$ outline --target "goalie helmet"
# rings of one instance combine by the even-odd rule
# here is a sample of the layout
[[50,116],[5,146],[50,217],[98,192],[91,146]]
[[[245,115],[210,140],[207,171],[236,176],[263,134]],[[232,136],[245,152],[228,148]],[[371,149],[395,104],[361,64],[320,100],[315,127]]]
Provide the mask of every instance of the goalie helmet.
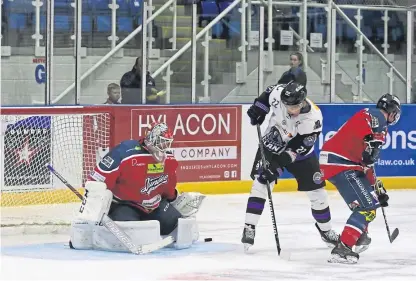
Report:
[[[384,94],[378,101],[376,107],[383,110],[387,113],[387,121],[388,125],[394,125],[399,121],[401,112],[401,103],[398,97],[390,94]],[[392,119],[394,121],[388,121]]]
[[173,140],[173,135],[166,124],[162,122],[160,123],[156,122],[149,125],[145,135],[144,141],[147,147],[154,151],[164,153],[170,150]]

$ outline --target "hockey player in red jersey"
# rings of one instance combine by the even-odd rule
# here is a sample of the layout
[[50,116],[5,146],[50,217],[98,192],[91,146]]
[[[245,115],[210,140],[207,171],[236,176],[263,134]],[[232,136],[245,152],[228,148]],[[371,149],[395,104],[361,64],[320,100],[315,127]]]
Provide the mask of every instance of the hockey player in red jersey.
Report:
[[379,100],[375,108],[362,109],[344,124],[332,138],[325,142],[320,153],[320,165],[324,178],[336,186],[338,190],[352,212],[345,226],[338,244],[332,251],[329,262],[340,263],[356,263],[359,258],[359,253],[367,249],[371,242],[368,232],[368,225],[376,217],[376,209],[381,206],[388,206],[388,196],[382,182],[376,179],[374,171],[374,164],[378,159],[381,148],[385,142],[387,134],[387,126],[396,124],[400,118],[401,106],[400,101],[397,97],[390,94],[385,94]]
[[[114,250],[115,239],[109,232],[99,236],[108,239],[104,242],[90,239],[89,243],[85,243],[85,238],[91,229],[85,230],[85,222],[93,221],[87,213],[104,213],[126,230],[136,244],[149,243],[149,239],[159,239],[161,235],[170,235],[176,236],[180,235],[177,230],[182,222],[182,230],[186,229],[190,230],[183,236],[197,238],[197,233],[195,220],[187,219],[194,216],[205,196],[198,193],[186,193],[178,194],[176,187],[177,180],[176,171],[178,164],[173,155],[169,153],[173,140],[173,136],[165,123],[155,123],[150,126],[144,139],[123,141],[106,154],[91,173],[90,178],[85,185],[86,191],[86,201],[81,208],[72,228],[76,234],[71,236],[72,246],[77,249],[94,248],[98,247],[107,250]],[[100,228],[100,231],[105,232],[106,228]],[[180,249],[185,247],[181,244]]]

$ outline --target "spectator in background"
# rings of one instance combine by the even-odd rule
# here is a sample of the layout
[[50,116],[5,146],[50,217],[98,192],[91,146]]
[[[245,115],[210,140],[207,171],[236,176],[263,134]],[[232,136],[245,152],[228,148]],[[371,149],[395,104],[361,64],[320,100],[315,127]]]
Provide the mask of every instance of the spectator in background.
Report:
[[120,94],[121,92],[120,87],[119,85],[115,83],[112,83],[107,86],[107,91],[108,97],[105,103],[103,104],[120,104],[119,99],[120,101]]
[[306,86],[307,82],[307,78],[305,73],[303,70],[303,55],[299,52],[295,52],[290,55],[290,69],[284,73],[278,81],[278,84],[286,84],[290,82],[290,81],[294,81],[305,86]]
[[416,103],[416,79],[415,79],[412,84],[411,93],[411,100],[410,102],[412,103]]
[[[143,91],[142,90],[142,69],[141,67],[142,63],[142,59],[138,56],[131,71],[125,73],[122,77],[120,82],[121,90],[122,104],[141,104]],[[165,95],[166,91],[160,91],[156,89],[155,81],[151,75],[149,71],[147,71],[146,80],[146,87],[145,91],[146,99],[146,104],[159,104],[161,101],[161,97]]]

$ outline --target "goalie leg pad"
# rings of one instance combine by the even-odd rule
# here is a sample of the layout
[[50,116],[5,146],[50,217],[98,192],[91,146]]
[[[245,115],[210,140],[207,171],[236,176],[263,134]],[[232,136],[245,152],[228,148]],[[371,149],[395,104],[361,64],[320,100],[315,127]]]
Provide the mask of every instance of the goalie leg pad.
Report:
[[171,235],[173,236],[176,242],[172,245],[176,249],[185,249],[191,247],[193,243],[197,241],[199,236],[199,234],[197,224],[195,218],[188,217],[190,218],[179,218],[178,222],[178,226],[173,232]]
[[113,196],[112,192],[107,189],[106,183],[91,181],[87,181],[85,185],[86,192],[80,208],[76,218],[79,221],[95,222],[100,223],[104,214],[108,213],[112,200]]
[[92,239],[93,233],[93,226],[89,222],[81,220],[75,220],[71,223],[70,236],[70,240],[73,248],[83,250],[93,249],[93,237]]
[[[115,222],[121,229],[125,231],[127,235],[131,238],[133,243],[138,246],[141,245],[150,244],[158,242],[162,239],[160,235],[160,225],[158,221],[154,220],[150,220],[148,221],[121,221]],[[130,252],[107,228],[101,225],[94,225],[93,228],[93,234],[92,239],[93,245],[93,249],[109,251],[126,252]]]

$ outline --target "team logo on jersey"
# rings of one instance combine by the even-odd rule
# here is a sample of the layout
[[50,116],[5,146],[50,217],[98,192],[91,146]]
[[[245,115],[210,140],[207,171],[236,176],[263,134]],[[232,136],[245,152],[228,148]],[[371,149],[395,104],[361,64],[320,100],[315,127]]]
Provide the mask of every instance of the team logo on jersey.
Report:
[[161,163],[158,163],[154,164],[148,164],[147,167],[147,173],[149,174],[153,174],[162,173],[164,170],[164,165]]
[[100,163],[105,166],[105,167],[110,168],[113,163],[114,163],[114,159],[113,159],[109,156],[105,156],[101,161]]
[[275,154],[278,154],[285,146],[285,144],[281,137],[280,133],[276,127],[272,127],[272,128],[269,133],[268,133],[264,136],[263,137],[263,142],[266,149]]
[[153,191],[155,190],[160,186],[167,183],[168,181],[168,175],[164,174],[161,175],[156,177],[150,177],[146,178],[145,182],[145,186],[139,191],[143,194],[147,194],[148,195]]
[[312,135],[307,137],[303,140],[304,145],[307,146],[313,146],[316,140],[316,135]]
[[313,182],[316,184],[321,184],[323,181],[323,174],[322,176],[321,172],[315,172],[313,176]]

